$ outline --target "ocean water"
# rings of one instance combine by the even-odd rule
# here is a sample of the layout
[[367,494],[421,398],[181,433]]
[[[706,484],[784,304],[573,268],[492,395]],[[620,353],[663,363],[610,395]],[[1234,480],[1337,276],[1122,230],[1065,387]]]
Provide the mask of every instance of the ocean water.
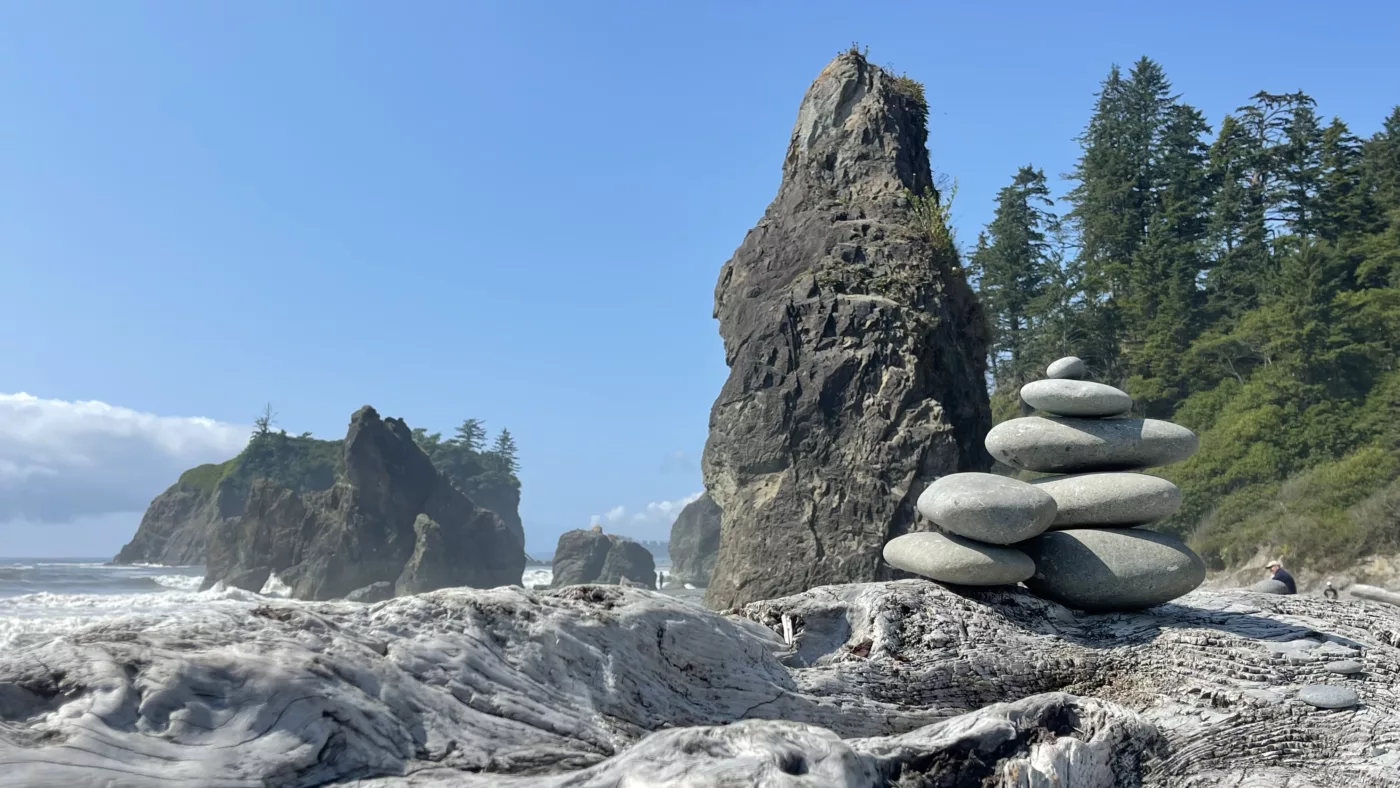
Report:
[[159,615],[177,614],[193,605],[214,605],[233,604],[249,608],[258,597],[238,590],[197,591],[204,573],[200,567],[126,566],[105,566],[104,559],[86,558],[0,559],[0,650],[47,640],[88,625],[121,616],[146,614]]
[[[285,598],[289,589],[274,576],[259,594],[219,586],[205,591],[198,591],[203,575],[202,567],[132,566],[113,566],[98,558],[44,559],[0,559],[0,650],[46,641],[87,626],[124,616],[159,617],[177,615],[195,608],[217,608],[246,611],[272,598]],[[527,588],[549,584],[553,576],[550,568],[532,566],[525,569],[522,584]],[[658,571],[670,572],[669,562],[658,562]]]

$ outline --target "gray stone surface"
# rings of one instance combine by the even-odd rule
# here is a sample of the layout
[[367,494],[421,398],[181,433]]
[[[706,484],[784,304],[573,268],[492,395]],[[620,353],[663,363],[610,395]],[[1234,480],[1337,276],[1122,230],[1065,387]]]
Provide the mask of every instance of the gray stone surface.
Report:
[[1363,663],[1355,660],[1339,660],[1327,663],[1324,667],[1330,672],[1343,675],[1349,675],[1361,673],[1364,669]]
[[1296,696],[1298,700],[1318,708],[1329,709],[1343,709],[1355,706],[1360,702],[1358,694],[1349,688],[1326,685],[1307,685],[1299,688]]
[[926,488],[917,501],[918,512],[945,530],[967,538],[1002,545],[1019,542],[1043,532],[1056,517],[1056,501],[1047,493],[1028,483],[1008,477],[989,473],[968,472],[949,475],[936,480]]
[[1082,360],[1074,356],[1069,356],[1058,359],[1050,364],[1047,369],[1047,377],[1051,379],[1084,379],[1087,375],[1087,368]]
[[1160,520],[1176,512],[1182,501],[1181,489],[1168,480],[1145,474],[1126,472],[1100,472],[1048,477],[1034,480],[1030,483],[1049,494],[1055,501],[1057,514],[1050,528],[1055,529],[1084,526],[1135,526]]
[[724,514],[720,551],[705,599],[718,610],[823,584],[887,579],[880,552],[888,539],[915,529],[915,496],[932,479],[955,472],[988,470],[992,464],[981,443],[991,422],[986,383],[986,320],[955,256],[941,252],[917,228],[917,213],[905,195],[936,193],[929,163],[925,109],[910,83],[848,52],[828,63],[803,96],[787,150],[772,152],[783,168],[777,195],[718,274],[714,308],[729,374],[712,407],[702,465],[704,484]]
[[1075,417],[1108,417],[1128,413],[1134,402],[1128,394],[1114,387],[1099,383],[1082,380],[1048,379],[1025,383],[1020,390],[1020,397],[1028,405],[1038,410],[1055,415]]
[[897,537],[886,544],[883,553],[885,561],[896,568],[938,581],[955,584],[985,586],[1014,584],[1026,580],[1034,574],[1035,566],[1025,553],[1012,548],[984,544],[956,536],[930,532],[918,532]]
[[552,587],[597,583],[606,584],[620,584],[624,578],[647,588],[655,588],[657,584],[654,557],[645,547],[635,541],[618,535],[604,534],[599,527],[587,530],[575,529],[560,535],[553,558]]
[[986,436],[985,445],[993,457],[1014,468],[1049,473],[1069,473],[1120,470],[1161,466],[1189,458],[1198,448],[1198,437],[1184,427],[1160,420],[1131,418],[1099,419],[1030,416],[1008,420],[993,427]]
[[1249,590],[1257,593],[1261,593],[1277,595],[1285,595],[1289,594],[1288,586],[1281,581],[1269,578],[1255,583],[1249,587]]
[[1035,562],[1035,575],[1024,582],[1034,593],[1068,606],[1091,611],[1134,610],[1164,603],[1190,592],[1205,580],[1205,566],[1201,559],[1175,537],[1136,529],[1073,529],[1048,532],[1018,545]]

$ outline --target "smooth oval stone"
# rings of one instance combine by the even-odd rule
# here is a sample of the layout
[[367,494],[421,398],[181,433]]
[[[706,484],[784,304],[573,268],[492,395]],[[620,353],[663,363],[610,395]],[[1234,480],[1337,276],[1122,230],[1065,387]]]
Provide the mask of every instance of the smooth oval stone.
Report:
[[1103,472],[1050,477],[1033,480],[1030,484],[1047,493],[1054,499],[1057,512],[1051,528],[1057,529],[1078,526],[1127,526],[1144,524],[1165,518],[1175,513],[1182,503],[1182,493],[1176,485],[1165,479],[1140,473],[1120,472]]
[[1047,532],[1017,546],[1031,558],[1036,567],[1035,575],[1024,583],[1033,593],[1071,607],[1091,611],[1136,610],[1167,602],[1193,590],[1205,580],[1206,569],[1203,560],[1176,538],[1155,532],[1130,529],[1074,529]]
[[1198,449],[1199,439],[1189,429],[1166,421],[1134,418],[1096,419],[1031,416],[1007,420],[993,427],[986,436],[985,447],[995,458],[1015,468],[1048,473],[1067,473],[1134,469],[1165,465],[1189,458]]
[[1033,381],[1022,386],[1020,390],[1021,399],[1035,409],[1059,416],[1086,417],[1106,417],[1120,415],[1131,410],[1133,401],[1127,393],[1109,385],[1081,380],[1050,379]]
[[964,537],[994,544],[1012,544],[1044,532],[1056,518],[1056,502],[1051,495],[1026,482],[990,473],[967,472],[951,474],[940,478],[931,483],[917,499],[918,512],[946,530]]
[[1249,590],[1258,593],[1281,595],[1287,595],[1289,592],[1287,585],[1281,581],[1270,579],[1266,579],[1249,586]]
[[1077,357],[1069,356],[1058,359],[1047,367],[1047,377],[1053,379],[1084,379],[1087,375],[1087,368],[1083,361]]
[[930,532],[917,532],[897,537],[886,544],[883,551],[885,561],[896,568],[945,583],[984,586],[1014,584],[1025,580],[1034,574],[1035,566],[1026,554],[1016,549],[983,544],[956,536]]
[[1315,707],[1327,709],[1341,709],[1353,707],[1359,703],[1359,696],[1352,689],[1327,685],[1307,685],[1300,688],[1297,693],[1297,699]]
[[1337,660],[1339,661],[1329,662],[1324,666],[1327,671],[1338,674],[1347,675],[1357,674],[1364,670],[1364,666],[1361,662],[1354,660]]

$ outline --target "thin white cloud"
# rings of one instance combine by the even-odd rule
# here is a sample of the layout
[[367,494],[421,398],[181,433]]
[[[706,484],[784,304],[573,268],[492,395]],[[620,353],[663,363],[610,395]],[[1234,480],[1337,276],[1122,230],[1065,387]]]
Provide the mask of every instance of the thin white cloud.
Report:
[[654,502],[647,504],[645,509],[634,514],[632,518],[634,522],[643,523],[662,523],[669,525],[674,522],[683,508],[699,498],[704,492],[697,492],[678,500]]
[[75,402],[47,399],[21,394],[0,394],[0,524],[20,520],[44,523],[59,523],[112,513],[143,511],[154,497],[174,482],[182,471],[202,463],[223,462],[237,454],[246,444],[252,428],[199,417],[158,416],[96,401]]
[[617,525],[623,524],[626,531],[650,534],[659,533],[661,528],[669,528],[684,507],[699,498],[704,492],[697,492],[676,500],[651,502],[635,512],[631,512],[624,506],[615,506],[603,515],[594,515],[591,519],[591,524]]

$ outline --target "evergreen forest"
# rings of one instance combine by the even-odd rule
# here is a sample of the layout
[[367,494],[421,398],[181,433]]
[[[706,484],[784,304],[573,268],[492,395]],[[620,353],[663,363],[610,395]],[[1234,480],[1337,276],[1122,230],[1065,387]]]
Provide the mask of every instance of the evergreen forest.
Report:
[[1143,57],[1126,73],[1114,66],[1099,88],[1067,193],[1053,196],[1043,171],[1030,164],[1019,169],[998,195],[994,219],[978,237],[967,264],[991,326],[989,362],[995,421],[1020,415],[1019,386],[1042,376],[1049,361],[1069,354],[1085,359],[1093,379],[1119,386],[1134,397],[1139,415],[1175,421],[1196,431],[1202,442],[1192,460],[1159,471],[1183,488],[1186,504],[1162,529],[1184,536],[1216,570],[1243,562],[1264,550],[1318,571],[1340,568],[1371,552],[1400,550],[1400,247],[1400,106],[1381,121],[1379,131],[1362,138],[1340,118],[1323,118],[1307,94],[1259,92],[1214,124],[1175,93],[1161,65]]

